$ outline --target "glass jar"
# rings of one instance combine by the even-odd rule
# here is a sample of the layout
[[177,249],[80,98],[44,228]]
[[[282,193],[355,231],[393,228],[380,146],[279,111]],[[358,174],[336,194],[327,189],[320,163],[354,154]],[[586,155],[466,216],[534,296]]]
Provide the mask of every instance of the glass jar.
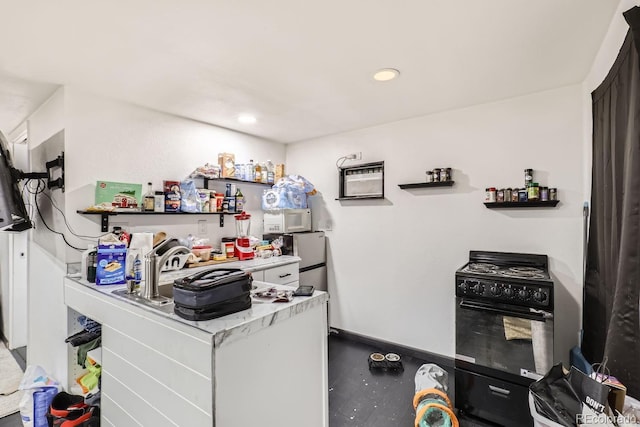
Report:
[[532,182],[530,186],[528,188],[528,194],[527,196],[529,201],[539,200],[540,194],[539,188],[539,184],[534,182]]
[[531,169],[525,169],[524,172],[525,184],[525,188],[528,188],[531,184],[533,181],[533,170]]
[[527,189],[519,189],[518,194],[518,202],[527,202],[528,200],[528,193]]
[[549,191],[549,200],[558,200],[557,195],[557,188],[550,188]]
[[431,183],[429,182],[434,182],[434,178],[433,173],[432,171],[426,171],[426,182]]
[[504,190],[504,201],[507,202],[511,202],[512,200],[512,189],[510,188],[508,188]]
[[440,168],[437,168],[433,170],[433,178],[434,182],[439,182],[440,180]]
[[540,200],[543,201],[548,201],[549,199],[549,191],[548,187],[540,187]]
[[496,202],[502,203],[505,201],[505,197],[504,196],[505,190],[503,189],[499,189],[496,193]]
[[488,188],[487,191],[486,201],[490,203],[495,203],[497,194],[496,188],[492,187],[490,188]]
[[514,202],[518,202],[519,200],[519,188],[514,188],[513,190],[512,188],[511,201]]

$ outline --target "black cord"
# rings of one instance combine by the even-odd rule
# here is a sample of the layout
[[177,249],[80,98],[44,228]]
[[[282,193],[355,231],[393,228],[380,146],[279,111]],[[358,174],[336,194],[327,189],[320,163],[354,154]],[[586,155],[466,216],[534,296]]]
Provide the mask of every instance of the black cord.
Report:
[[[61,236],[66,245],[76,250],[80,251],[84,251],[87,249],[80,248],[73,245],[68,242],[64,233],[56,231],[49,226],[46,222],[41,212],[38,201],[38,195],[44,192],[46,185],[42,179],[38,179],[38,185],[34,193],[28,187],[27,191],[34,196],[34,203],[39,216],[43,224],[47,229],[53,233]],[[40,184],[42,184],[42,188],[41,190]]]
[[98,239],[104,235],[96,236],[81,235],[76,233],[71,229],[71,228],[64,213],[55,203],[49,194],[42,192],[41,194],[49,199],[51,204],[55,209],[59,211],[63,218],[66,226],[70,233],[78,238],[89,239],[93,240]]

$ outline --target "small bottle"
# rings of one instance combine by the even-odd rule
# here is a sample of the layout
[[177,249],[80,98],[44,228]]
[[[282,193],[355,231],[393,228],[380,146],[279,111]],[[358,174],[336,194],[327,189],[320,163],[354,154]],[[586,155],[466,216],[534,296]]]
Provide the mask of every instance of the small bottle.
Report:
[[153,211],[156,212],[164,212],[164,204],[165,206],[164,193],[161,191],[156,191],[153,197]]
[[525,169],[524,172],[525,184],[525,188],[528,188],[533,181],[533,169]]
[[235,210],[238,212],[242,212],[244,208],[244,197],[240,189],[241,188],[237,188],[235,196]]
[[268,169],[266,163],[262,163],[260,164],[261,170],[261,182],[264,183],[268,183]]
[[155,200],[154,198],[155,194],[152,187],[152,183],[148,181],[148,187],[147,191],[144,196],[143,210],[147,212],[153,212],[154,210],[154,206]]
[[548,187],[540,187],[540,200],[543,201],[548,201],[549,199],[549,191]]
[[487,197],[486,198],[489,203],[495,203],[497,199],[497,191],[495,187],[490,187],[487,192]]
[[428,182],[429,183],[434,181],[433,172],[434,171],[426,171],[426,182]]
[[440,180],[440,170],[441,169],[437,168],[433,170],[433,174],[434,182],[439,182]]
[[250,160],[248,164],[245,165],[244,178],[247,181],[255,181],[255,166],[253,160]]
[[254,181],[257,182],[262,182],[262,168],[260,164],[261,163],[256,163],[255,166],[255,174]]
[[140,258],[139,254],[136,254],[133,265],[134,277],[135,284],[140,284],[142,277],[142,262]]
[[271,160],[267,160],[266,164],[267,168],[267,183],[272,185],[275,181],[275,167]]

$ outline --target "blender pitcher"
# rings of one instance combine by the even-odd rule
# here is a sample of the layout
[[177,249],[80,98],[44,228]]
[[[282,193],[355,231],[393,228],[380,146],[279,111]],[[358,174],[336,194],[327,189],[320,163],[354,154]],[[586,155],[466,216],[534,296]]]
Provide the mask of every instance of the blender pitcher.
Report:
[[250,232],[250,221],[251,215],[243,211],[239,214],[234,216],[236,221],[236,237],[240,238],[241,237],[248,237]]

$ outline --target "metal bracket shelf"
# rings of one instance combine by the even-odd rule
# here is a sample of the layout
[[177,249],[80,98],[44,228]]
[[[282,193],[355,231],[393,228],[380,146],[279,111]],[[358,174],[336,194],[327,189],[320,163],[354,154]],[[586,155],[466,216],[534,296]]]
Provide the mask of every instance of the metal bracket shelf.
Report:
[[182,215],[219,215],[219,226],[224,227],[224,215],[237,215],[239,212],[197,212],[193,213],[187,212],[147,212],[139,211],[125,212],[119,211],[115,212],[111,211],[92,211],[78,210],[77,213],[83,215],[99,215],[101,218],[101,232],[107,232],[109,228],[109,216],[126,215],[136,215],[140,216],[165,215],[171,216]]

